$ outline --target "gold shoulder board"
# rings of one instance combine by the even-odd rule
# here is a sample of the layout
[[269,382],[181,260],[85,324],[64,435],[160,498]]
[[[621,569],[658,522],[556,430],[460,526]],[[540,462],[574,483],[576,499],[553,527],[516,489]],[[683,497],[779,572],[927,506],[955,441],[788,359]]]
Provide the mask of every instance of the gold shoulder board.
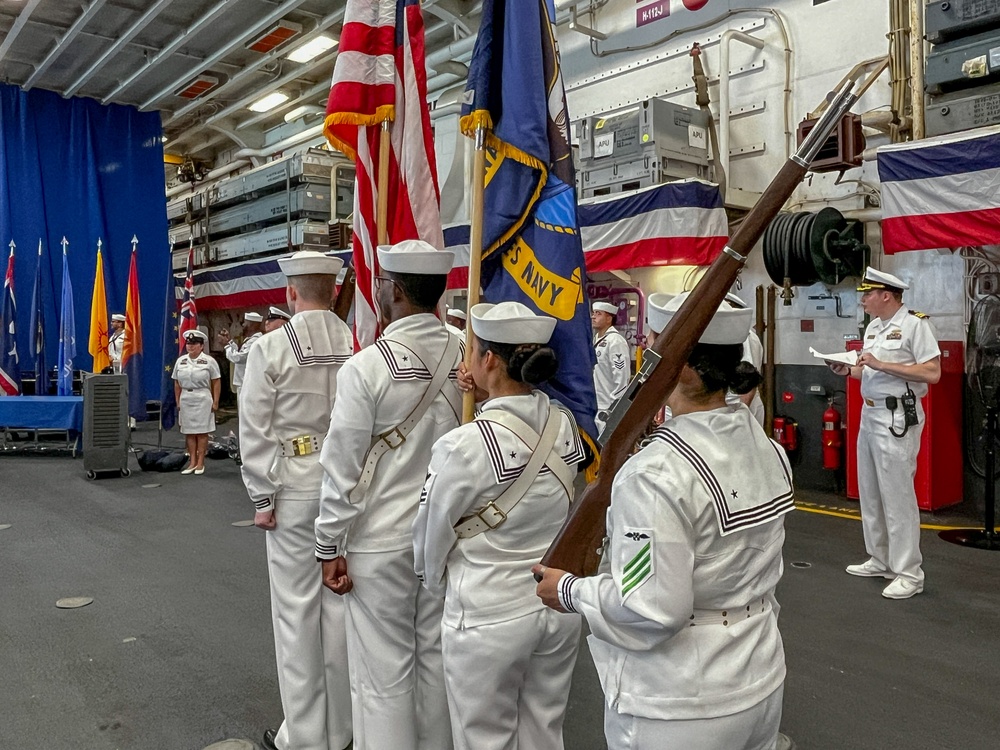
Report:
[[921,319],[926,319],[931,317],[925,313],[919,311],[911,310],[910,309],[909,313]]

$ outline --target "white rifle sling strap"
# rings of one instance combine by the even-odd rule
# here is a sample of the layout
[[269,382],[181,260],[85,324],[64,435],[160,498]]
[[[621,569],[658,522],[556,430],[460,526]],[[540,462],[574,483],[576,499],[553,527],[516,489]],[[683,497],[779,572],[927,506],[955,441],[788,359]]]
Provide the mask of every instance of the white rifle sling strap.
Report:
[[[404,443],[407,437],[426,412],[449,379],[449,375],[456,361],[460,351],[460,341],[458,337],[450,336],[443,355],[434,372],[430,383],[420,400],[404,421],[394,428],[376,437],[367,454],[361,476],[353,492],[362,495],[368,490],[374,477],[378,462],[387,451],[396,449]],[[428,364],[429,360],[420,355],[420,351],[414,351],[423,362]],[[453,400],[443,393],[450,404]],[[408,348],[414,348],[407,343]]]
[[457,537],[461,539],[469,538],[498,527],[506,521],[509,514],[525,495],[544,466],[548,467],[566,491],[568,499],[572,499],[573,471],[553,449],[559,434],[561,423],[561,413],[559,409],[551,407],[541,437],[523,421],[510,413],[497,410],[478,416],[478,420],[495,422],[510,430],[529,447],[534,446],[531,457],[523,470],[501,495],[475,514],[459,522],[455,529]]

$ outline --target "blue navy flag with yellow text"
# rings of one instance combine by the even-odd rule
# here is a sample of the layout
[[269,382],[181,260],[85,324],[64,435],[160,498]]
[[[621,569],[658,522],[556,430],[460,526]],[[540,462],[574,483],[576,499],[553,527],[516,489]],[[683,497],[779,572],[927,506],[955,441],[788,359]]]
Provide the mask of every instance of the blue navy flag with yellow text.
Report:
[[484,0],[481,25],[470,67],[462,124],[463,131],[471,137],[479,126],[489,128],[483,226],[483,289],[486,302],[515,300],[558,320],[551,342],[560,360],[559,372],[543,389],[573,412],[580,426],[592,436],[596,436],[594,420],[597,409],[593,381],[594,356],[584,260],[578,220],[568,116],[553,23],[554,7],[545,0]]

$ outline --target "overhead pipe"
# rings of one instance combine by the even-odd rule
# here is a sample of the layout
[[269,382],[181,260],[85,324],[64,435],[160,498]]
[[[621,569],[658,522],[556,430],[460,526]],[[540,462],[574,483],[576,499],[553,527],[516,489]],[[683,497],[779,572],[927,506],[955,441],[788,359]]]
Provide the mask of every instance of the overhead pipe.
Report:
[[326,108],[318,105],[301,105],[286,113],[283,118],[286,124],[311,115],[326,115]]
[[166,198],[169,200],[180,195],[189,189],[193,192],[198,188],[206,186],[213,181],[226,176],[241,168],[251,164],[250,160],[244,159],[232,161],[205,174],[202,180],[198,183],[182,183],[166,190]]
[[925,125],[924,88],[925,84],[924,61],[924,2],[920,0],[909,0],[910,40],[910,71],[912,122],[912,140],[919,140],[925,138]]
[[[297,133],[281,141],[255,149],[249,148],[244,148],[234,153],[231,161],[210,171],[205,176],[201,183],[207,183],[231,173],[243,167],[250,165],[252,159],[265,157],[285,150],[322,135],[324,126],[320,124]],[[188,188],[184,186],[177,186],[167,191],[168,198],[178,195]]]
[[61,93],[63,97],[68,98],[73,97],[88,80],[108,62],[129,42],[134,38],[154,20],[158,14],[171,4],[171,0],[157,0],[154,4],[123,34],[67,89]]
[[[766,42],[752,35],[733,29],[729,29],[722,34],[720,42],[719,89],[719,152],[718,157],[722,171],[727,177],[727,194],[729,185],[732,181],[728,178],[730,174],[730,47],[732,41],[741,42],[759,50],[767,46]],[[723,195],[723,202],[728,196]]]
[[106,105],[113,100],[116,95],[130,87],[134,82],[157,66],[162,61],[169,58],[174,52],[178,50],[194,36],[211,24],[228,10],[232,8],[232,4],[240,0],[219,0],[219,2],[195,21],[191,26],[185,29],[172,40],[165,45],[152,59],[147,61],[145,65],[141,66],[119,84],[101,100],[102,104]]

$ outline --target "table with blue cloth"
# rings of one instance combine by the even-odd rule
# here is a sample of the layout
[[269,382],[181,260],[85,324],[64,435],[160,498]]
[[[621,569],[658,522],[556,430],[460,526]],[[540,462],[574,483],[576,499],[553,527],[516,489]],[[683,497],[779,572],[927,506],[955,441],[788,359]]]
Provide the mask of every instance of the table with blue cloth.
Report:
[[[56,448],[71,450],[75,457],[83,427],[83,396],[11,396],[0,398],[0,447],[5,450],[21,447],[8,439],[8,432],[22,430],[32,433],[35,440],[26,446],[37,449]],[[64,443],[42,442],[40,437],[61,432],[65,438]]]

